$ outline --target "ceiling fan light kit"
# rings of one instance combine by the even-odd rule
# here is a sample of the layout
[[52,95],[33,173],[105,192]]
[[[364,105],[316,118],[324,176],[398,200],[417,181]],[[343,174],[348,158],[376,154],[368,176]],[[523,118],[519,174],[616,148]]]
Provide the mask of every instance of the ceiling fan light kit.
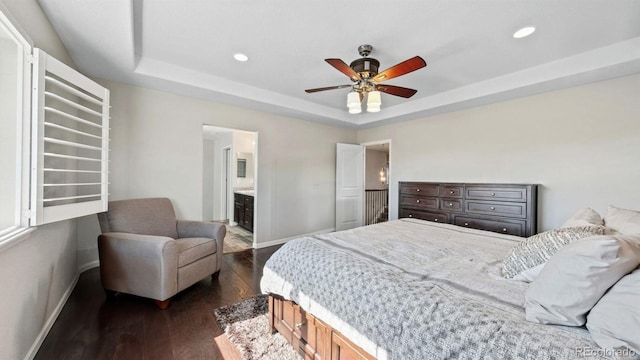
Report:
[[381,107],[382,102],[381,101],[381,96],[380,92],[376,90],[377,91],[372,91],[368,93],[367,98],[367,111],[370,112],[379,112]]
[[348,65],[340,59],[333,58],[325,59],[326,62],[350,78],[353,84],[349,85],[341,85],[304,90],[308,93],[352,87],[352,91],[347,95],[347,106],[350,114],[357,114],[362,112],[361,103],[365,95],[367,96],[367,112],[376,112],[380,111],[381,105],[381,92],[400,97],[408,98],[414,95],[418,91],[416,90],[392,85],[380,85],[377,83],[400,76],[419,69],[426,66],[426,62],[421,57],[417,56],[413,57],[387,69],[380,73],[378,73],[380,62],[376,59],[367,57],[373,49],[372,45],[364,44],[359,47],[358,51],[362,58],[356,59]]
[[356,114],[361,113],[362,109],[361,108],[360,94],[358,92],[352,91],[354,92],[349,92],[347,98],[347,105],[350,114]]

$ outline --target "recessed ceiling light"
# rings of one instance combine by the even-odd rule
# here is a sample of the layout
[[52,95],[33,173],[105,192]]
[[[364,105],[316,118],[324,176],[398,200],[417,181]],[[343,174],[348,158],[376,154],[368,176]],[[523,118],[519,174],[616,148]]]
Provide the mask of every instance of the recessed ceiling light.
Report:
[[529,27],[524,27],[515,32],[513,35],[514,38],[523,38],[528,36],[535,32],[535,27],[531,26],[527,26]]
[[249,61],[247,60],[249,59],[247,55],[241,53],[238,53],[234,54],[234,58],[238,61],[243,62]]

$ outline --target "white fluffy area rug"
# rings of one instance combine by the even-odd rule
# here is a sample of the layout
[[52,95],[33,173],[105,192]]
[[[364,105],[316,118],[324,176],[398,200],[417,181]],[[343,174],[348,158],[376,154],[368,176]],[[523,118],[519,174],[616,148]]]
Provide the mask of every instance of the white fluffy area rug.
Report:
[[302,360],[301,356],[296,353],[291,345],[279,333],[271,334],[267,315],[268,309],[268,299],[266,295],[257,295],[228,306],[215,309],[214,313],[218,322],[230,341],[238,348],[243,360]]

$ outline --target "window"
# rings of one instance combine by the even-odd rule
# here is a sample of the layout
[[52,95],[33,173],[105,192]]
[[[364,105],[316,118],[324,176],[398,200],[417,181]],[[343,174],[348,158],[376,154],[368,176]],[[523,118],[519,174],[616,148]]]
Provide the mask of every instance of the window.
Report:
[[31,44],[10,21],[0,3],[0,243],[15,236],[28,227],[98,213],[107,209],[108,185],[109,91]]
[[0,172],[0,239],[8,238],[26,227],[29,223],[21,210],[28,208],[28,166],[30,86],[30,68],[28,64],[28,58],[31,52],[31,45],[12,24],[2,11],[0,11]]
[[32,150],[31,199],[31,225],[37,225],[96,213],[107,210],[108,186],[107,180],[108,170],[109,91],[71,68],[40,50],[35,48],[33,68]]

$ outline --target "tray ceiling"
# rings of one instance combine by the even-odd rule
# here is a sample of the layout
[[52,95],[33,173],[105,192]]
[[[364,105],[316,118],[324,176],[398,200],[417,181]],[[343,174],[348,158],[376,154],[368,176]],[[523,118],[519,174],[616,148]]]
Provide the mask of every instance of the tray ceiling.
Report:
[[[79,69],[87,75],[332,125],[367,127],[416,118],[640,72],[640,0],[571,0],[537,1],[504,0],[366,1],[276,1],[80,0],[38,0]],[[350,115],[346,107],[347,89],[307,94],[304,89],[350,83],[349,79],[324,62],[324,58],[339,58],[348,63],[359,57],[357,49],[360,44],[373,44],[372,56],[380,61],[381,71],[417,54],[425,59],[428,67],[388,81],[389,84],[417,89],[418,93],[409,100],[383,94],[381,112]],[[536,32],[524,39],[513,39],[513,33],[523,26],[536,26]],[[247,62],[238,62],[232,56],[242,52],[250,58]]]

